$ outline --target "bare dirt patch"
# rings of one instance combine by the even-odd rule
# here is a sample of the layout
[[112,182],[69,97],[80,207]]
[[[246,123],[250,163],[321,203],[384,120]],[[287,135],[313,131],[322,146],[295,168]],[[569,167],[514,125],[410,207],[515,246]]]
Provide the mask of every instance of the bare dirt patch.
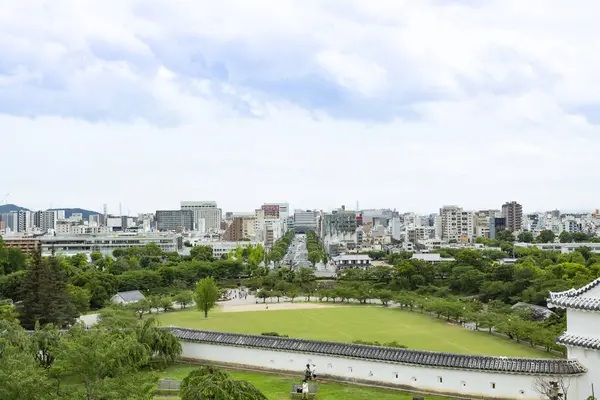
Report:
[[258,304],[236,305],[221,305],[221,312],[247,312],[266,311],[283,310],[306,309],[333,308],[337,306],[331,305],[308,303],[268,303],[266,304]]

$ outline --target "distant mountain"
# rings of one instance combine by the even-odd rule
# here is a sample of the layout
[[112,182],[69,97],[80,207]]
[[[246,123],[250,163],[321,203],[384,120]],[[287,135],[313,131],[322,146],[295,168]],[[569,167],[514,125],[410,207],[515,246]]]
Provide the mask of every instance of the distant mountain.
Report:
[[8,213],[14,211],[21,211],[19,210],[30,211],[26,208],[22,207],[12,204],[6,204],[4,205],[0,205],[0,213]]
[[[88,220],[90,215],[102,214],[98,212],[80,208],[52,208],[51,211],[58,210],[65,210],[65,218],[69,218],[73,213],[79,213],[83,214],[83,219]],[[4,205],[0,205],[0,213],[7,213],[13,211],[18,211],[22,210],[26,211],[30,211],[29,209],[19,206],[12,204],[8,204]]]

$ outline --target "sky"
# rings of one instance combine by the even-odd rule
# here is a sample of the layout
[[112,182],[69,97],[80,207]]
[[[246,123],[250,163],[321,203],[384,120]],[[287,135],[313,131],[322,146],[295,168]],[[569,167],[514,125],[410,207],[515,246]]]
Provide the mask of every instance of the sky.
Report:
[[588,212],[600,206],[600,43],[600,1],[579,0],[576,6],[560,0],[276,0],[103,0],[0,0],[0,201],[9,192],[8,202],[34,209],[54,207],[81,207],[101,211],[104,203],[110,212],[144,212],[179,208],[180,200],[215,200],[226,211],[251,211],[266,202],[289,202],[292,208],[330,209],[340,206],[368,208],[390,207],[403,212],[435,213],[442,205],[456,204],[468,209],[500,208],[503,202],[517,200],[528,211],[555,209]]

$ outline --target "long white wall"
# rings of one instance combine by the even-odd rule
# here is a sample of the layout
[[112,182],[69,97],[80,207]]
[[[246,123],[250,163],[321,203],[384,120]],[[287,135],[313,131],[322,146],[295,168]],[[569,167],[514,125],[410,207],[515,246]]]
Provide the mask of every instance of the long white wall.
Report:
[[[302,373],[307,363],[316,364],[316,373],[340,378],[351,381],[360,380],[368,382],[408,386],[419,390],[452,394],[458,394],[489,399],[531,399],[540,400],[540,395],[533,389],[535,376],[448,369],[439,369],[339,357],[237,347],[182,341],[183,353],[184,358],[251,366],[261,368]],[[581,398],[577,392],[577,378],[572,378],[573,382],[568,395],[574,399]]]

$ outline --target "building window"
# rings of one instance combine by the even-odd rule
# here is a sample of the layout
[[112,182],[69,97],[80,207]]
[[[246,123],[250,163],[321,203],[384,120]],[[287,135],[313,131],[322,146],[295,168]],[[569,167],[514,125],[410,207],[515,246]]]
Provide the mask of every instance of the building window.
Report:
[[496,384],[497,383],[493,382],[490,384],[492,389],[496,389]]
[[519,394],[522,395],[526,394],[525,393],[525,391],[523,390],[519,390]]
[[399,374],[396,372],[394,373],[395,379],[398,379],[399,378]]
[[411,379],[413,382],[417,382],[417,378],[416,377],[412,377]]
[[440,375],[438,378],[438,382],[441,383],[443,383],[443,379]]
[[466,381],[461,381],[461,383],[462,387],[466,387],[467,386]]
[[353,372],[353,368],[352,367],[348,367],[348,370],[351,374]]

